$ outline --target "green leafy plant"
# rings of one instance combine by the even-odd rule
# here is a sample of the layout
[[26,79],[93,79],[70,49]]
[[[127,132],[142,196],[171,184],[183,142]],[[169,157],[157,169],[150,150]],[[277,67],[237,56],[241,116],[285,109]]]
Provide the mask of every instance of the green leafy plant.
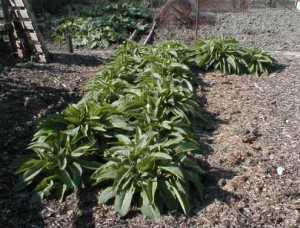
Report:
[[28,148],[34,151],[34,157],[26,162],[18,169],[17,173],[21,174],[22,184],[18,186],[21,188],[34,182],[36,186],[35,190],[41,199],[52,191],[60,190],[60,199],[62,200],[66,192],[70,192],[82,187],[84,183],[82,178],[85,171],[92,170],[99,166],[98,162],[87,159],[98,149],[96,138],[91,130],[95,131],[104,132],[105,128],[101,124],[95,121],[100,120],[99,116],[94,116],[92,111],[88,113],[86,105],[71,105],[61,114],[54,115],[49,117],[40,124],[39,129],[33,138],[32,142]]
[[257,75],[259,76],[264,73],[270,73],[272,70],[276,62],[274,58],[272,58],[270,54],[267,53],[262,50],[255,48],[248,48],[250,49],[245,49],[245,53],[243,57],[245,59],[246,67],[248,73]]
[[215,38],[217,39],[213,39],[205,41],[198,41],[194,49],[194,58],[197,64],[202,70],[207,71],[219,71],[225,74],[244,74],[242,73],[260,75],[263,73],[269,73],[273,68],[276,61],[268,54],[262,50],[255,48],[245,48],[241,47],[237,41],[233,39]]
[[225,39],[218,38],[205,41],[198,41],[195,48],[196,56],[196,62],[200,68],[206,71],[220,71],[225,74],[239,74],[243,72],[244,68],[243,51],[240,47],[238,42],[233,39]]
[[162,140],[156,131],[150,131],[143,133],[140,128],[137,128],[137,134],[131,138],[125,135],[117,135],[118,142],[112,147],[106,151],[108,162],[94,173],[92,177],[96,184],[110,183],[106,189],[100,194],[99,201],[104,204],[114,197],[114,205],[116,210],[121,216],[125,216],[128,212],[132,204],[138,206],[143,214],[148,218],[156,219],[160,217],[160,213],[164,210],[174,211],[180,207],[185,214],[190,213],[190,198],[192,198],[191,189],[195,189],[196,195],[201,196],[202,189],[200,183],[200,176],[202,172],[197,163],[189,158],[186,153],[194,150],[195,146],[191,143],[185,141],[168,138]]
[[53,144],[39,141],[33,143],[28,147],[35,152],[36,156],[32,159],[24,163],[19,169],[17,173],[22,175],[22,181],[27,185],[31,184],[35,178],[37,184],[35,190],[38,194],[40,198],[49,195],[52,190],[60,190],[60,199],[62,200],[66,192],[73,191],[82,187],[84,183],[82,180],[84,169],[88,169],[92,170],[96,168],[97,163],[94,161],[88,161],[82,158],[84,154],[87,155],[95,149],[93,143],[78,144],[73,137],[58,134],[57,136],[52,136],[54,140]]

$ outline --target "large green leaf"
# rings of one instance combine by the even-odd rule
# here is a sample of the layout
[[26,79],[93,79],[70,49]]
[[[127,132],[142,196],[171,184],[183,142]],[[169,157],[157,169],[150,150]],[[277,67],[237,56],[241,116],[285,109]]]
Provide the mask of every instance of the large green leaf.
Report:
[[118,213],[122,216],[125,216],[128,212],[130,208],[133,195],[134,195],[135,189],[132,185],[130,188],[125,191],[118,192],[116,193],[115,202],[115,208]]
[[168,172],[181,179],[184,179],[184,176],[181,169],[179,167],[175,166],[160,166],[160,170],[161,169]]
[[188,198],[186,193],[182,185],[181,185],[180,181],[174,181],[172,182],[168,182],[168,184],[175,194],[180,204],[182,209],[185,214],[189,214],[190,210],[190,208]]
[[152,204],[151,201],[147,192],[143,191],[142,190],[141,195],[143,201],[141,209],[141,211],[145,217],[157,220],[160,218],[160,213],[159,209],[155,206],[154,201]]
[[114,197],[115,197],[116,194],[113,188],[114,187],[107,187],[106,189],[101,192],[98,198],[98,202],[102,204],[105,203],[106,203],[111,199]]

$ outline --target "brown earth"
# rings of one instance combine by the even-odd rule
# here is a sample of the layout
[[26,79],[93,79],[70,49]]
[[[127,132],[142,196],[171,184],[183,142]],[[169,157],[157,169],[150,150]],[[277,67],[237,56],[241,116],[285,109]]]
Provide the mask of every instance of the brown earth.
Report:
[[[280,57],[280,63],[286,66],[279,71],[259,78],[252,76],[226,76],[215,74],[198,75],[202,85],[198,89],[199,98],[206,111],[207,123],[203,129],[199,129],[199,139],[203,146],[204,155],[199,158],[207,172],[203,178],[205,192],[203,201],[194,203],[194,213],[189,217],[175,214],[165,215],[157,222],[143,219],[141,215],[134,211],[128,218],[122,219],[117,216],[111,206],[98,205],[96,200],[97,190],[86,190],[70,196],[62,203],[52,200],[46,200],[40,203],[29,203],[29,192],[15,193],[13,189],[16,181],[13,171],[21,156],[27,153],[24,149],[32,136],[37,120],[50,113],[62,110],[68,103],[77,101],[80,97],[83,86],[99,67],[111,52],[81,53],[74,55],[58,54],[54,55],[54,62],[46,65],[30,63],[20,64],[0,74],[0,213],[0,227],[147,227],[300,227],[300,94],[300,58],[292,56]],[[278,176],[277,167],[284,168],[283,174]]]

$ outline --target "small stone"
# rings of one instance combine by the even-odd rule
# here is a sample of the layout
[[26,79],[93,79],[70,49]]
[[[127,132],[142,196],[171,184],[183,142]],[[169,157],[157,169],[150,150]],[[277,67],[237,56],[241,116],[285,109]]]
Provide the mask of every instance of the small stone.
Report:
[[252,144],[251,146],[253,149],[257,151],[261,151],[262,149],[262,147],[258,144]]
[[285,170],[283,167],[278,167],[277,170],[277,174],[280,176],[282,176]]
[[223,177],[222,180],[221,178],[218,182],[218,185],[222,187],[226,185],[227,182],[226,181]]

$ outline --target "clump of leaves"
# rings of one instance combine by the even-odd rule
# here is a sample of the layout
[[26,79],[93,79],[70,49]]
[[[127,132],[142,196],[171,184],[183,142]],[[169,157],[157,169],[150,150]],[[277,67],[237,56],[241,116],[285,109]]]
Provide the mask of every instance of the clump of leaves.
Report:
[[89,160],[89,157],[94,154],[98,147],[95,135],[92,131],[104,133],[106,129],[100,121],[101,117],[98,111],[98,115],[94,115],[96,106],[78,105],[71,105],[62,113],[51,116],[41,122],[39,129],[34,136],[32,142],[28,148],[34,152],[33,158],[27,161],[19,168],[17,173],[21,174],[22,181],[22,185],[18,185],[21,189],[27,185],[34,183],[36,184],[35,192],[42,198],[50,194],[51,191],[60,191],[60,199],[62,200],[66,192],[71,192],[84,186],[83,176],[85,171],[92,170],[100,165],[95,161]]
[[52,36],[60,42],[64,40],[64,36],[68,33],[72,36],[75,47],[90,47],[88,48],[108,47],[112,44],[121,42],[128,38],[129,34],[136,29],[141,33],[145,32],[148,28],[148,24],[151,20],[151,17],[149,13],[146,9],[127,3],[112,3],[107,5],[101,4],[92,7],[83,7],[79,8],[75,15],[66,17],[58,21],[57,25],[55,25],[55,31]]
[[186,153],[188,151],[193,151],[194,147],[188,145],[190,143],[183,140],[169,139],[160,139],[158,132],[154,131],[142,132],[141,128],[137,128],[136,134],[130,138],[125,135],[117,135],[118,142],[105,152],[109,161],[95,172],[92,177],[96,184],[101,184],[110,183],[100,195],[99,200],[101,203],[105,203],[114,198],[114,205],[116,210],[121,216],[125,216],[130,209],[131,204],[139,207],[144,216],[156,219],[160,217],[160,213],[165,210],[173,211],[179,208],[187,215],[190,210],[190,199],[192,198],[191,189],[195,189],[195,195],[201,196],[201,182],[199,177],[202,172],[197,163],[189,158]]
[[255,48],[247,48],[249,49],[245,49],[245,53],[243,57],[245,59],[246,67],[248,73],[257,75],[259,76],[264,73],[270,73],[272,70],[276,61],[271,55],[267,53],[262,50]]
[[205,41],[197,41],[195,48],[195,60],[197,64],[202,70],[207,71],[219,71],[225,74],[255,74],[260,75],[265,72],[268,73],[271,71],[275,61],[270,55],[259,49],[252,49],[242,48],[237,41],[233,39],[216,38]]
[[233,39],[221,39],[215,38],[217,39],[213,39],[205,41],[198,41],[195,48],[196,54],[196,62],[200,68],[206,71],[220,71],[225,74],[238,74],[242,72],[243,68],[242,52],[237,41]]

